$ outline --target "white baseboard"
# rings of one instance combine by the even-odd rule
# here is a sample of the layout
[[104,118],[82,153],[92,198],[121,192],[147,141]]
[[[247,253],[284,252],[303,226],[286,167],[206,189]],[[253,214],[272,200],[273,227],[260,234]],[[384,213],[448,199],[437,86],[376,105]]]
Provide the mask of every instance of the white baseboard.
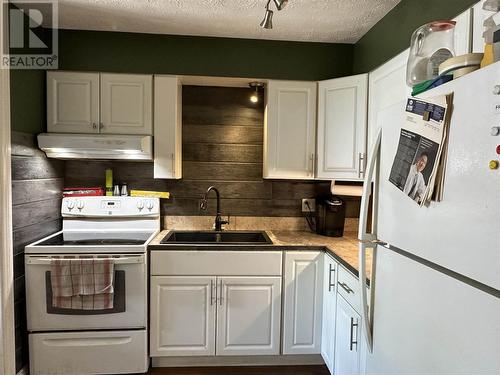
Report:
[[264,366],[307,365],[324,365],[323,358],[319,355],[292,355],[270,356],[226,356],[222,357],[212,356],[204,356],[164,357],[152,357],[152,367],[182,367],[237,366]]

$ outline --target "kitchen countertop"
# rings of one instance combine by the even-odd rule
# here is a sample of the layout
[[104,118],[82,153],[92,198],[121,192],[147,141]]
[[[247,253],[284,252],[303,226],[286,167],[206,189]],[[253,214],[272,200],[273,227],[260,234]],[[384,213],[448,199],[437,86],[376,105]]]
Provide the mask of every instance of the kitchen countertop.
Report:
[[[330,237],[324,236],[308,231],[266,231],[266,232],[274,244],[236,245],[219,245],[215,244],[211,245],[171,244],[160,244],[161,241],[171,230],[163,230],[149,243],[148,250],[234,250],[271,250],[324,251],[329,254],[337,260],[350,271],[357,276],[359,275],[358,248],[357,232],[344,232],[344,237]],[[369,271],[371,268],[371,256],[367,254],[367,277],[370,277]]]

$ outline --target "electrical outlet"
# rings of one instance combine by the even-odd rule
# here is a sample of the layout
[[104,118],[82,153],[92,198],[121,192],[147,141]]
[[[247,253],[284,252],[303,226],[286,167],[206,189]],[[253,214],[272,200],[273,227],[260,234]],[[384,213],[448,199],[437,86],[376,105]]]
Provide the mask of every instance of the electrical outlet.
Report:
[[[315,199],[302,199],[302,212],[305,213],[310,213],[315,211]],[[306,203],[307,201],[308,205]]]

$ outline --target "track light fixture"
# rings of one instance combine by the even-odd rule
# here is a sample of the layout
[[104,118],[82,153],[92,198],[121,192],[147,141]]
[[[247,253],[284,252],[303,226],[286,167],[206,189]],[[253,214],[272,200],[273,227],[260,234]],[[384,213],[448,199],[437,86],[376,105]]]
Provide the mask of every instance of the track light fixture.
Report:
[[259,82],[255,81],[254,82],[250,82],[249,85],[254,91],[253,91],[251,96],[250,97],[250,101],[253,103],[258,103],[259,99],[259,89],[260,89],[264,87],[264,83],[263,82]]
[[[269,9],[271,1],[271,0],[267,0],[265,16],[260,24],[261,27],[265,29],[271,29],[273,28],[272,19],[273,15],[273,11]],[[287,4],[289,0],[272,0],[276,7],[278,11],[282,10]]]

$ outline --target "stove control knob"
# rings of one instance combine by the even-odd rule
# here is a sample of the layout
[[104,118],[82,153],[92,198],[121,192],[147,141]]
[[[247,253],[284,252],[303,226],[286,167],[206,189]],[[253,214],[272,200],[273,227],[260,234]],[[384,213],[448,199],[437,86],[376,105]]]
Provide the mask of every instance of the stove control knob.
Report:
[[140,211],[141,210],[144,208],[144,202],[143,200],[139,200],[138,202],[137,200],[137,207]]
[[493,94],[496,95],[500,95],[500,85],[495,85],[493,90]]
[[491,129],[491,134],[492,136],[496,136],[500,135],[500,126],[493,126]]
[[147,207],[150,212],[154,206],[154,205],[153,201],[148,201],[147,203]]
[[77,208],[80,210],[82,210],[84,206],[84,202],[82,201],[78,201],[77,204]]
[[74,208],[75,204],[76,203],[72,200],[68,200],[66,203],[67,208],[70,210],[72,210]]

